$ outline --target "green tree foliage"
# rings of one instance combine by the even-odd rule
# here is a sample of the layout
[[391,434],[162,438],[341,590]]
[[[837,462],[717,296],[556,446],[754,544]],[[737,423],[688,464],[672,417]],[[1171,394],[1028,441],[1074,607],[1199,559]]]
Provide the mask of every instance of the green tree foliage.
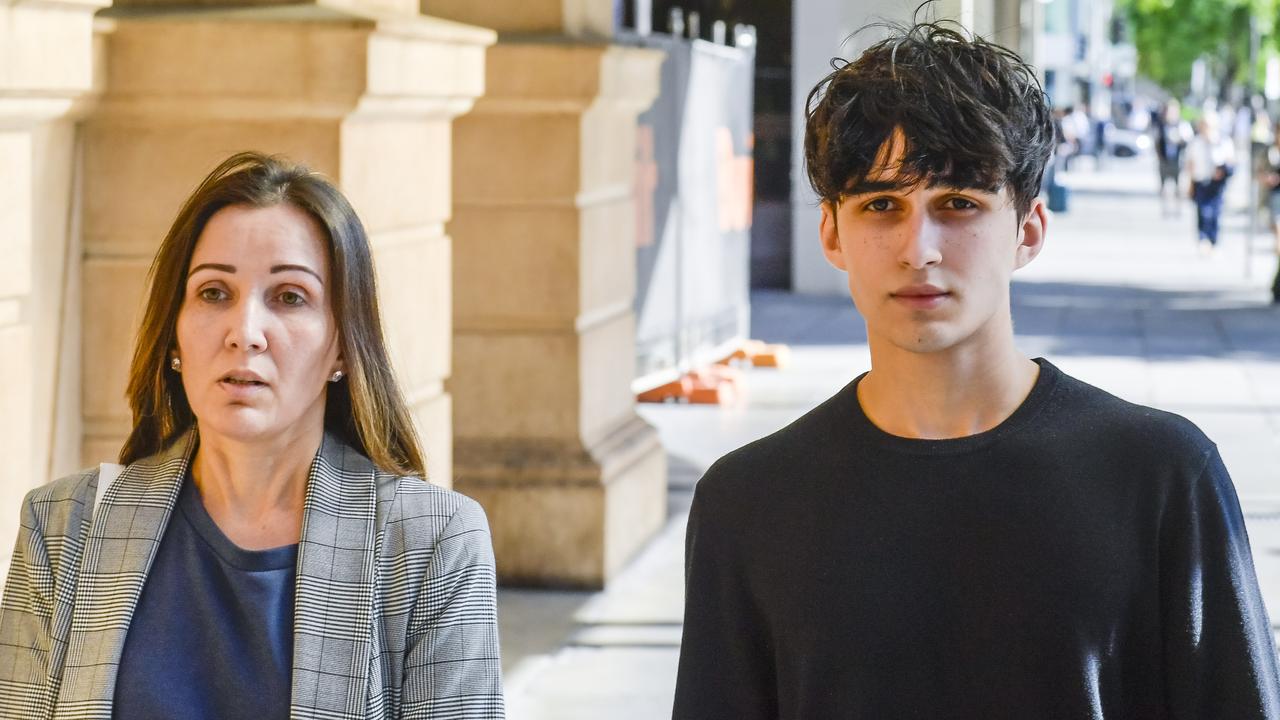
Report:
[[1272,31],[1277,9],[1277,0],[1118,0],[1117,11],[1127,14],[1139,60],[1139,71],[1179,97],[1189,91],[1192,63],[1199,58],[1205,58],[1210,72],[1218,79],[1223,92],[1232,84],[1247,81],[1250,38],[1250,18],[1254,17],[1264,46],[1275,41]]

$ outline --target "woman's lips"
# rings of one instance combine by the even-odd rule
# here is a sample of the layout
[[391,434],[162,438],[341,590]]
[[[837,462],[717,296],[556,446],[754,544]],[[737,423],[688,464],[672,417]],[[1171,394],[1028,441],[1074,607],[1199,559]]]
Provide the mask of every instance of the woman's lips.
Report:
[[223,379],[218,382],[219,387],[233,399],[251,399],[267,389],[267,385],[265,383],[253,381],[240,381],[228,379]]

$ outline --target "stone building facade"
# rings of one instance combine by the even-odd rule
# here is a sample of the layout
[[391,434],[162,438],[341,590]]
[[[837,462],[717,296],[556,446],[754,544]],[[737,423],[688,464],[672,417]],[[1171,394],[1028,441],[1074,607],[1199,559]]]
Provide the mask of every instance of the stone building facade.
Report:
[[[478,498],[490,516],[500,576],[508,583],[600,587],[665,520],[666,466],[656,433],[636,415],[631,387],[635,357],[635,118],[657,97],[661,52],[613,43],[615,0],[38,0],[0,1],[0,375],[0,561],[6,565],[21,498],[31,488],[84,466],[114,459],[131,421],[123,395],[149,262],[183,199],[219,160],[246,148],[282,154],[325,172],[346,191],[370,232],[392,357],[426,446],[430,480]],[[947,0],[945,12],[999,29],[1016,24],[1002,13],[1014,0]],[[797,0],[800,9],[829,0]]]
[[0,390],[0,537],[12,542],[22,494],[56,476],[114,458],[131,422],[123,394],[149,262],[182,200],[220,159],[245,148],[286,155],[329,175],[345,190],[370,233],[393,360],[426,445],[430,480],[480,498],[490,513],[502,577],[523,583],[598,586],[663,522],[666,468],[655,434],[635,414],[629,387],[633,243],[613,226],[629,213],[636,115],[656,96],[659,55],[611,45],[612,0],[444,2],[409,0],[340,0],[283,4],[269,0],[117,0],[26,0],[0,4],[0,245],[0,363],[7,381]]

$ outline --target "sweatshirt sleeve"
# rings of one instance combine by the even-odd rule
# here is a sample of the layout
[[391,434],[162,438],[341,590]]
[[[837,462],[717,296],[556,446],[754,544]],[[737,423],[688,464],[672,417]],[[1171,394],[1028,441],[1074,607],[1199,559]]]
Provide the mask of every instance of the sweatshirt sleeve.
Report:
[[695,493],[688,522],[686,541],[686,594],[684,620],[673,716],[674,720],[754,720],[777,717],[776,685],[768,625],[749,589],[740,545],[728,537],[717,521],[728,508],[708,502],[703,479]]
[[1258,584],[1242,514],[1232,481],[1216,449],[1208,450],[1204,467],[1195,479],[1170,493],[1161,526],[1160,568],[1168,716],[1180,720],[1208,720],[1218,718],[1280,720],[1280,681],[1273,635]]

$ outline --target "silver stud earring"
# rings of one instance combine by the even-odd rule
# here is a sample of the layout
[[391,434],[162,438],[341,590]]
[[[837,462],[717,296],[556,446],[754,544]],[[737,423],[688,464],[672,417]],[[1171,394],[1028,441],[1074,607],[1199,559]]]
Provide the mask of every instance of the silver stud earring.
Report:
[[329,382],[335,383],[342,379],[344,374],[341,370],[337,370],[329,377]]
[[181,372],[181,359],[175,356],[171,358],[170,365],[171,369],[176,372]]

